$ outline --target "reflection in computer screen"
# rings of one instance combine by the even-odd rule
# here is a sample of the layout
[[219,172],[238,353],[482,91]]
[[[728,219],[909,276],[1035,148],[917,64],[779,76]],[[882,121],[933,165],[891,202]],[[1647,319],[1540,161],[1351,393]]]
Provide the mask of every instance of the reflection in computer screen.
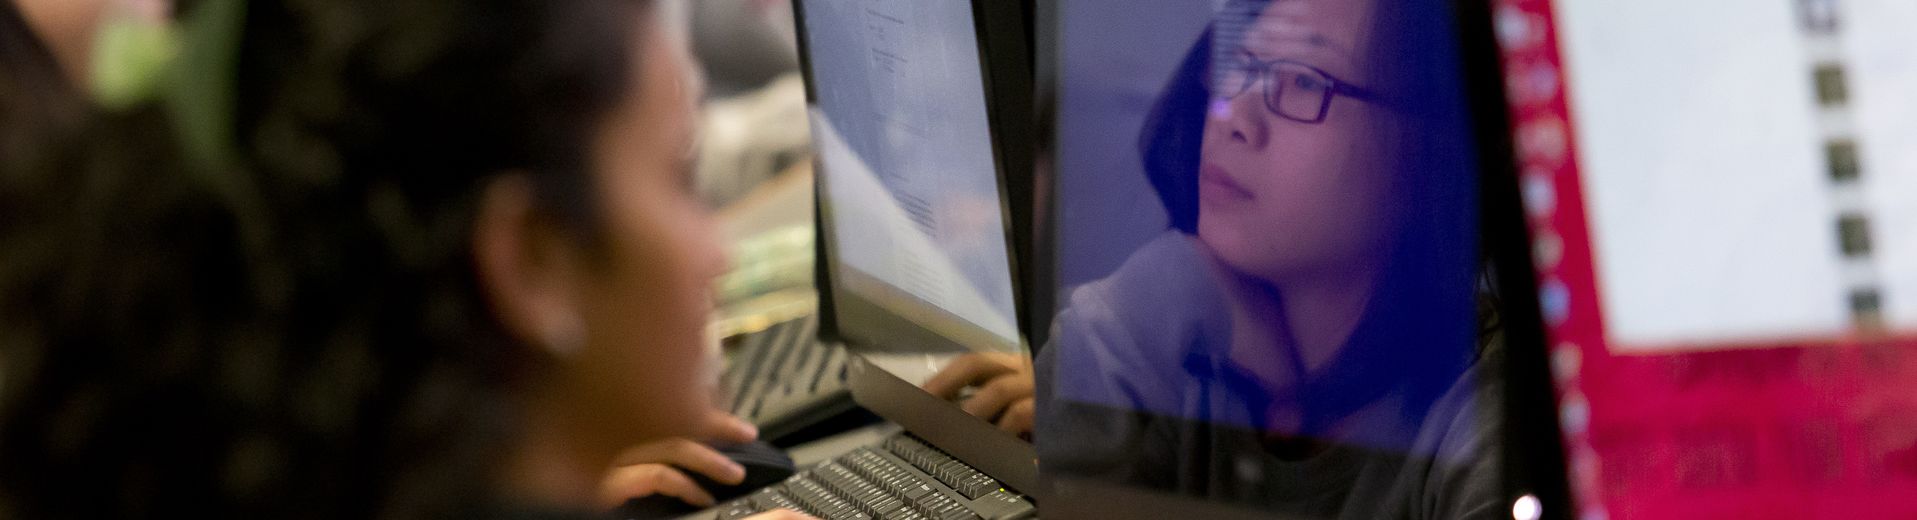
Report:
[[[1312,0],[1214,2],[1135,0],[1061,3],[1057,129],[1057,251],[1062,279],[1051,341],[1037,359],[1040,400],[1036,442],[1045,476],[1062,481],[1090,481],[1306,518],[1456,518],[1498,509],[1499,469],[1495,342],[1480,329],[1477,181],[1453,22],[1445,2]],[[1147,213],[1143,218],[1104,218],[1127,211]]]

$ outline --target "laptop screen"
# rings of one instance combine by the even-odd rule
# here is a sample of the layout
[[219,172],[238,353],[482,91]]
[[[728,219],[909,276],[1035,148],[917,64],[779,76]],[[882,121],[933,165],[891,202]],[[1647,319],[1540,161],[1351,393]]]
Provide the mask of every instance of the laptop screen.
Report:
[[1480,256],[1478,177],[1456,16],[1442,0],[1066,0],[1056,5],[1055,192],[1056,315],[1049,344],[1038,352],[1039,408],[1036,443],[1044,477],[1163,494],[1243,511],[1311,518],[1451,518],[1501,510],[1496,352]]
[[1574,490],[1586,518],[1735,517],[1902,517],[1917,513],[1917,403],[1917,145],[1917,48],[1910,37],[1917,5],[1882,0],[1800,0],[1767,2],[1622,0],[1505,0],[1498,15],[1528,213]]
[[989,114],[986,83],[972,4],[969,0],[878,2],[866,0],[804,0],[798,4],[809,77],[811,129],[816,151],[833,302],[840,332],[855,348],[960,352],[969,350],[1020,351],[1005,212]]

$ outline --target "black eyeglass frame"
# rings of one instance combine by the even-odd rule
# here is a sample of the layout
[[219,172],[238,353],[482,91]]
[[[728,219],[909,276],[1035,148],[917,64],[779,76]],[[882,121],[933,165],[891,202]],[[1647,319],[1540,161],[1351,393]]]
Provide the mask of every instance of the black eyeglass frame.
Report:
[[[1380,102],[1384,98],[1374,91],[1343,80],[1317,67],[1297,61],[1281,59],[1273,60],[1262,60],[1243,50],[1236,53],[1246,64],[1249,79],[1235,92],[1224,95],[1222,99],[1234,99],[1250,91],[1255,83],[1264,83],[1261,95],[1263,103],[1269,112],[1285,119],[1306,124],[1319,124],[1326,120],[1333,99],[1342,96],[1373,103]],[[1291,67],[1320,76],[1328,85],[1312,118],[1301,118],[1285,113],[1276,103],[1286,87],[1277,75],[1280,66]],[[1205,83],[1215,97],[1220,95],[1215,85],[1218,71],[1214,68]]]

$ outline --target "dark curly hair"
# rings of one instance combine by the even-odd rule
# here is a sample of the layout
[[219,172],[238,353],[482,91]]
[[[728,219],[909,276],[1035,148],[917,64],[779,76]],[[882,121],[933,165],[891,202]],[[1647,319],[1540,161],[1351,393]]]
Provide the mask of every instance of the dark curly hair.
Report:
[[[156,104],[89,118],[80,137],[52,151],[44,165],[8,168],[0,186],[0,455],[0,517],[167,517],[189,512],[224,517],[439,518],[487,507],[503,450],[516,439],[525,388],[551,361],[504,331],[486,304],[472,264],[470,239],[477,195],[485,180],[508,170],[531,175],[544,214],[582,240],[592,237],[594,209],[585,172],[586,148],[604,115],[631,90],[631,43],[646,0],[253,0],[247,7],[236,72],[231,167],[209,168],[186,159],[164,109]],[[187,15],[200,3],[184,0],[179,7]]]

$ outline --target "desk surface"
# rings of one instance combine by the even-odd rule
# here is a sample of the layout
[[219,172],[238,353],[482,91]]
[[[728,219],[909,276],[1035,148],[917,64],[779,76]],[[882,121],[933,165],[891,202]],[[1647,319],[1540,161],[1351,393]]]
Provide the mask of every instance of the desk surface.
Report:
[[792,225],[811,224],[813,215],[813,175],[810,161],[804,161],[769,180],[738,201],[719,210],[718,217],[728,243],[737,243],[756,234]]
[[[813,177],[810,161],[804,161],[758,186],[745,196],[718,211],[717,216],[725,242],[735,248],[755,237],[795,227],[811,228],[813,221]],[[792,287],[738,300],[722,301],[719,317],[713,325],[715,337],[724,337],[761,330],[774,323],[802,316],[816,309],[817,299],[816,292],[809,282]],[[736,272],[741,270],[740,262],[752,262],[750,258],[735,258],[731,269]],[[811,267],[805,267],[801,277],[809,281]]]

